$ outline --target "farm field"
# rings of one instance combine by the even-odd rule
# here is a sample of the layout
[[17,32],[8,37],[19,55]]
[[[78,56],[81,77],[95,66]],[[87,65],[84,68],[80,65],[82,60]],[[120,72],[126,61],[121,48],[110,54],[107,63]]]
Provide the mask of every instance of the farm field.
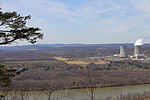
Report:
[[110,62],[106,61],[98,60],[96,61],[91,59],[81,58],[76,59],[78,58],[74,59],[72,59],[60,57],[54,57],[55,59],[59,61],[63,61],[68,64],[82,65],[87,65],[91,63],[98,64],[96,65],[103,64],[107,64]]

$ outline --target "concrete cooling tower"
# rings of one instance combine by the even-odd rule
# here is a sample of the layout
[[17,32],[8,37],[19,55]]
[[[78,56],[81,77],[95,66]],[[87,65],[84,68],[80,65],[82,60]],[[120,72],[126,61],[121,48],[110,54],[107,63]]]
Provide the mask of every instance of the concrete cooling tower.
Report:
[[136,46],[135,44],[134,49],[134,56],[139,56],[141,53],[141,46]]
[[125,46],[120,46],[120,53],[119,57],[124,58],[128,57],[127,56],[127,52],[126,51],[127,47]]

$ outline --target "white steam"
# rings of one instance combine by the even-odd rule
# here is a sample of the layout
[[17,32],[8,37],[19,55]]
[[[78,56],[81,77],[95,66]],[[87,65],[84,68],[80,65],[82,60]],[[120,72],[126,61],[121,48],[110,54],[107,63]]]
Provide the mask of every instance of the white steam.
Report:
[[135,40],[137,41],[133,44],[136,46],[140,46],[144,45],[144,39],[142,38],[137,39],[139,40]]

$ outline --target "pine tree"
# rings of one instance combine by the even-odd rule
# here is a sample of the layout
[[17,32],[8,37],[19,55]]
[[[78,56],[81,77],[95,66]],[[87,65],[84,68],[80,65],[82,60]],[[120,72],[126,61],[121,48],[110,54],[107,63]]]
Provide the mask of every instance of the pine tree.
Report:
[[[42,39],[43,35],[43,33],[41,33],[39,28],[29,27],[26,25],[27,21],[31,18],[30,14],[29,16],[22,16],[16,12],[3,12],[0,8],[0,45],[3,45],[10,44],[16,41],[17,40],[25,40],[29,42],[30,43],[36,43],[37,41],[37,39]],[[8,69],[3,65],[0,64],[0,86],[9,86],[11,82],[11,78],[14,77],[15,73],[16,72],[12,69]]]
[[16,12],[3,12],[0,8],[0,45],[3,45],[10,44],[15,41],[18,40],[25,40],[29,42],[30,43],[36,43],[37,41],[37,39],[42,39],[43,35],[40,31],[40,29],[36,27],[37,28],[31,27],[29,27],[26,25],[27,21],[31,18],[30,14],[29,16],[22,16]]

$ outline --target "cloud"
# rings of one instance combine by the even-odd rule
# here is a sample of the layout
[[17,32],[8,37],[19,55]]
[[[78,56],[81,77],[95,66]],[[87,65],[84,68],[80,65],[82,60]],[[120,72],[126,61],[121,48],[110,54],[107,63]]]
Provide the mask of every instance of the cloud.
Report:
[[66,2],[61,2],[57,0],[11,0],[4,2],[6,9],[9,8],[7,9],[19,10],[19,12],[26,13],[30,13],[34,14],[38,16],[52,16],[59,17],[67,19],[68,18],[72,18],[72,19],[77,17],[84,19],[90,19],[103,16],[105,15],[112,16],[112,14],[117,15],[121,15],[121,16],[126,13],[125,12],[129,11],[129,7],[120,3],[115,2],[115,0],[110,0],[106,1],[102,0],[89,0],[85,1],[82,5],[78,5],[71,7],[74,4],[66,4]]
[[52,15],[50,16],[57,15],[63,16],[66,15],[75,15],[75,14],[71,12],[66,8],[65,4],[58,2],[57,2],[53,0],[10,0],[12,1],[4,2],[6,9],[20,10],[18,11],[22,12],[26,11],[31,12],[32,12],[32,14],[40,15],[41,14]]
[[89,20],[95,18],[103,17],[122,16],[126,15],[131,9],[128,8],[131,8],[127,5],[122,5],[122,3],[115,2],[118,0],[110,0],[106,1],[102,0],[87,0],[81,5],[77,5],[72,7],[73,4],[68,4],[62,0],[62,2],[61,2],[57,0],[10,0],[3,3],[5,4],[4,9],[9,10],[7,9],[11,9],[19,11],[20,13],[27,14],[31,14],[36,16],[40,16],[55,17],[62,18],[66,20],[76,22],[74,21],[80,19],[85,20]]

